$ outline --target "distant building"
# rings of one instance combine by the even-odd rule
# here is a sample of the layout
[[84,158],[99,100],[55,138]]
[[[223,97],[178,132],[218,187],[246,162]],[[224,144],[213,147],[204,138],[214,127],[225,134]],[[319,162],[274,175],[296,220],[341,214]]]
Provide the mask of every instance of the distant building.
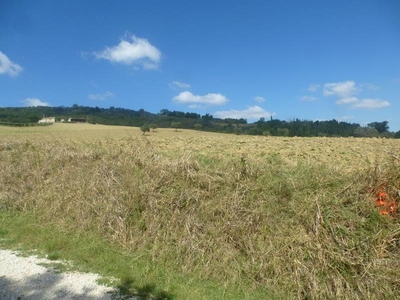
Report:
[[45,123],[55,123],[55,117],[45,117],[43,118],[37,122],[40,124]]

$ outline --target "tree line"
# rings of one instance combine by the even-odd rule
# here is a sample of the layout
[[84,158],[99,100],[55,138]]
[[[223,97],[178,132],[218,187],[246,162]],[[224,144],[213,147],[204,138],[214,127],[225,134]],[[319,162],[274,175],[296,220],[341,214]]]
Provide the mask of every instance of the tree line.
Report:
[[143,109],[135,110],[114,107],[104,108],[74,105],[70,107],[61,106],[57,107],[14,107],[0,108],[0,123],[4,125],[11,125],[22,126],[30,124],[35,124],[44,116],[50,116],[55,117],[57,121],[73,118],[86,118],[88,123],[97,124],[141,127],[147,130],[159,128],[182,128],[234,134],[242,134],[272,136],[288,136],[311,137],[319,136],[336,137],[375,137],[400,138],[400,132],[390,132],[387,121],[370,123],[364,127],[356,123],[340,122],[336,120],[322,121],[314,121],[294,119],[287,121],[261,118],[257,122],[249,123],[243,118],[238,119],[232,118],[221,119],[214,117],[210,114],[201,115],[196,113],[176,111],[171,111],[163,108],[159,113],[150,113]]

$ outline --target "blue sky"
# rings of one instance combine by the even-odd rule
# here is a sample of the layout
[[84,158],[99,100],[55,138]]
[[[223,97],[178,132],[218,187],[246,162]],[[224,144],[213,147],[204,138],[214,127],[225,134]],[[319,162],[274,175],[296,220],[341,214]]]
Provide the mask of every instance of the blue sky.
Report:
[[390,131],[400,131],[400,1],[396,0],[256,1],[150,1],[39,1],[1,0],[0,5],[0,106],[7,107],[43,105],[60,106],[78,105],[142,109],[156,113],[163,109],[196,112],[201,114],[210,113],[217,117],[247,118],[249,122],[257,121],[260,117],[290,120],[295,118],[310,120],[336,120],[365,124],[374,121],[389,121]]

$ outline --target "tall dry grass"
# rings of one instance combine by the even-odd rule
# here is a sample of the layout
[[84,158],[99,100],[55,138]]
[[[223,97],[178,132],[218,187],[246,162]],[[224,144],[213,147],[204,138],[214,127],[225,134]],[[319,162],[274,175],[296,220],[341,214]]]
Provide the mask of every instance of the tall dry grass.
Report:
[[269,154],[262,159],[244,155],[215,160],[199,159],[186,155],[171,158],[158,153],[146,138],[124,138],[93,141],[54,141],[34,142],[8,141],[0,144],[0,205],[9,209],[37,212],[45,221],[56,221],[61,227],[78,229],[84,232],[100,232],[111,242],[119,244],[129,250],[147,254],[155,261],[182,272],[219,280],[226,285],[245,283],[251,288],[265,285],[290,298],[351,298],[355,299],[400,297],[400,282],[398,274],[400,267],[400,228],[398,220],[378,215],[368,190],[384,183],[391,187],[391,196],[399,200],[400,168],[398,159],[388,156],[388,160],[366,174],[344,174],[329,164],[288,164],[277,154]]

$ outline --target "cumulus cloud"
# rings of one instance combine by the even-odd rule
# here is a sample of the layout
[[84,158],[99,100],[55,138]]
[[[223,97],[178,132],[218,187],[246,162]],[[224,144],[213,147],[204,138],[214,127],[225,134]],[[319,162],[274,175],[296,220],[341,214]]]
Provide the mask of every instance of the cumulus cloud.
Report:
[[215,112],[214,115],[219,118],[225,119],[226,118],[232,118],[241,119],[239,118],[251,119],[270,118],[270,117],[275,115],[275,113],[271,113],[258,106],[247,106],[247,109],[243,110],[237,110],[219,111]]
[[28,107],[45,106],[52,106],[49,103],[41,101],[40,99],[36,98],[27,98],[21,101],[24,105]]
[[256,96],[255,98],[254,96],[254,100],[260,103],[262,103],[266,101],[266,99],[265,98],[260,96]]
[[330,83],[325,83],[323,87],[323,92],[324,96],[331,96],[333,95],[338,96],[341,98],[349,98],[358,91],[358,90],[354,81],[344,81],[346,82]]
[[324,96],[337,96],[339,99],[334,102],[338,105],[346,105],[353,109],[375,109],[390,106],[390,102],[376,98],[377,99],[365,98],[361,100],[354,95],[363,90],[375,91],[381,88],[370,83],[364,83],[356,85],[354,81],[344,81],[346,82],[328,83],[323,84],[323,92]]
[[354,103],[360,102],[358,101],[360,100],[356,97],[350,97],[348,98],[343,98],[336,101],[336,104],[340,105],[344,105]]
[[191,85],[183,82],[177,81],[171,81],[173,82],[169,83],[170,88],[180,88],[187,89],[191,88]]
[[300,100],[305,102],[309,102],[318,100],[319,99],[313,96],[303,96],[299,98],[301,99]]
[[114,97],[114,94],[111,92],[108,91],[102,94],[88,94],[88,99],[93,100],[104,100],[108,98]]
[[317,84],[310,84],[308,88],[306,89],[311,92],[316,92],[319,88],[320,86]]
[[22,73],[23,68],[19,65],[11,61],[5,54],[0,51],[0,74],[7,74],[11,77],[16,77],[21,71]]
[[139,38],[134,35],[130,35],[127,39],[122,39],[118,45],[111,47],[106,47],[103,51],[99,52],[93,52],[94,56],[99,59],[103,59],[107,60],[111,62],[120,63],[128,65],[141,65],[144,69],[153,70],[158,68],[161,58],[161,51],[151,44],[150,44],[148,40],[144,38]]
[[365,108],[366,109],[370,109],[381,108],[390,106],[390,103],[387,101],[379,99],[371,99],[367,98],[360,101],[358,101],[354,104],[352,106],[353,109],[361,109]]
[[173,101],[178,103],[194,105],[195,104],[199,105],[200,104],[204,104],[209,106],[216,105],[220,105],[224,104],[229,101],[228,100],[223,94],[219,94],[211,93],[201,96],[202,95],[195,95],[188,91],[185,91],[176,96],[173,99]]

